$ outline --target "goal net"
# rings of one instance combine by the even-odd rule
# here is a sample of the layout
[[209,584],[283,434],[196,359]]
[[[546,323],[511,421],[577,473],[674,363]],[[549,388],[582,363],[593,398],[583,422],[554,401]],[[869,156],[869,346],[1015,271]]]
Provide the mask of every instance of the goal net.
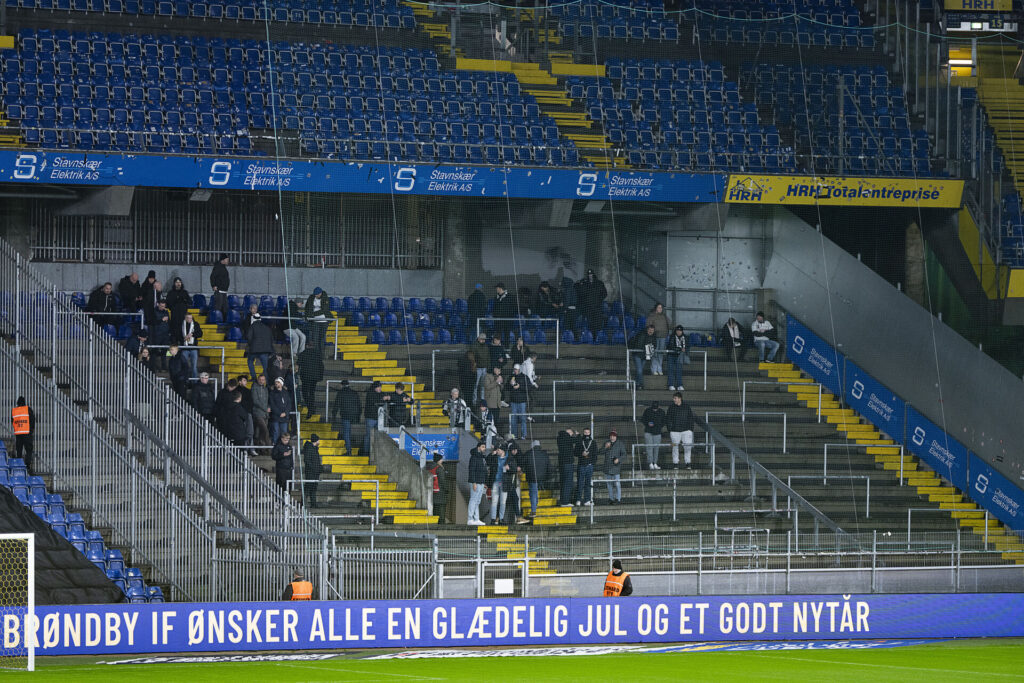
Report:
[[0,669],[34,670],[34,642],[29,642],[27,635],[29,627],[35,621],[34,548],[34,536],[29,534],[0,535],[0,629],[2,633],[0,648]]

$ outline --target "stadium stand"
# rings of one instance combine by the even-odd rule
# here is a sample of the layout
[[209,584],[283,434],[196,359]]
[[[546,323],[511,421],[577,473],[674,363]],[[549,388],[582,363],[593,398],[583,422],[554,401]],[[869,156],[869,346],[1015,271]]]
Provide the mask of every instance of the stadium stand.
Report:
[[628,2],[617,0],[610,2],[594,2],[589,0],[585,2],[559,4],[550,8],[551,14],[558,18],[562,35],[567,38],[588,38],[641,41],[651,40],[662,41],[678,41],[680,36],[676,15],[666,15],[664,0],[644,0],[640,2]]
[[779,2],[775,0],[698,0],[694,6],[694,33],[696,39],[710,43],[749,43],[761,45],[785,45],[870,49],[874,47],[874,37],[869,29],[861,28],[860,15],[854,0],[797,0],[793,2]]

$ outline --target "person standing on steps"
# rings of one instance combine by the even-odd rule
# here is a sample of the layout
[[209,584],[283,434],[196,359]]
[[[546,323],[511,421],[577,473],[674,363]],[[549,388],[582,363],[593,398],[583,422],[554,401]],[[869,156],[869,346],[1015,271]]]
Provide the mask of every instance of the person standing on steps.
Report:
[[654,352],[651,359],[651,375],[664,375],[663,367],[665,352],[667,344],[670,325],[662,303],[657,303],[647,316],[646,320],[648,324],[654,324],[654,333],[656,338]]
[[607,289],[603,282],[596,278],[594,269],[588,269],[585,277],[576,284],[577,301],[583,315],[587,318],[590,329],[595,335],[605,327],[605,318],[602,305],[607,296]]
[[636,332],[630,339],[627,346],[634,365],[634,379],[638,390],[644,390],[644,368],[646,363],[654,358],[657,338],[654,332],[654,324],[648,321],[645,328]]
[[347,449],[351,451],[353,446],[351,432],[352,424],[358,422],[362,413],[362,408],[358,394],[351,388],[348,379],[341,381],[341,389],[337,392],[331,418],[332,420],[340,420],[342,429],[341,433]]
[[467,525],[480,526],[485,525],[480,519],[480,505],[486,489],[488,470],[486,459],[484,455],[484,445],[481,441],[472,451],[469,463],[468,481],[471,487],[471,493],[467,511]]
[[476,381],[473,392],[472,401],[475,403],[483,398],[483,381],[488,372],[490,365],[490,352],[485,334],[482,333],[478,335],[475,343],[469,345],[467,352],[473,355],[476,375]]
[[618,436],[616,430],[611,430],[603,448],[605,459],[604,468],[610,505],[616,505],[621,503],[622,492],[620,479],[622,462],[626,457],[625,447],[622,442],[618,440]]
[[578,437],[572,428],[567,428],[558,433],[557,437],[558,459],[560,474],[560,489],[559,506],[571,506],[575,498],[575,450]]
[[498,283],[495,287],[495,296],[492,314],[494,319],[495,329],[500,340],[501,344],[508,343],[510,338],[509,334],[513,328],[513,321],[511,319],[516,317],[516,305],[514,300],[505,288],[504,283]]
[[274,351],[272,330],[262,319],[260,313],[255,312],[251,315],[249,328],[246,334],[247,345],[246,352],[248,367],[252,376],[257,376],[254,361],[259,359],[262,372],[268,372],[270,365],[270,358]]
[[647,469],[656,470],[660,469],[658,464],[661,439],[661,435],[665,428],[666,414],[660,407],[658,401],[653,401],[643,414],[641,418],[644,425],[644,437],[647,460]]
[[[180,349],[180,355],[189,364],[190,372],[189,378],[198,377],[198,349],[196,348],[198,341],[202,339],[203,331],[200,325],[194,321],[191,313],[185,312],[183,318],[178,322],[173,323],[173,331],[176,343],[186,348]],[[172,314],[172,321],[175,320]]]
[[[382,389],[382,385],[380,381],[374,381],[370,389],[366,394],[363,413],[365,430],[362,455],[368,456],[370,452],[372,435],[372,432],[378,428],[379,410],[382,405],[386,406],[389,401],[390,396],[383,393]],[[347,444],[346,447],[350,455],[352,454],[350,448]]]
[[612,568],[606,577],[603,594],[604,597],[627,597],[632,595],[633,589],[631,580],[629,574],[623,571],[620,559],[615,559],[612,564]]
[[210,383],[209,374],[205,371],[200,373],[199,378],[199,382],[192,387],[191,396],[191,402],[194,408],[208,421],[212,423],[214,419],[215,398],[214,385]]
[[267,384],[267,378],[265,374],[260,374],[252,388],[252,412],[254,432],[254,446],[272,446],[268,423],[268,417],[270,412],[269,401],[269,388]]
[[468,298],[467,303],[467,336],[477,334],[478,336],[477,323],[478,320],[485,317],[487,313],[487,299],[483,291],[483,285],[478,283]]
[[308,345],[322,353],[325,345],[329,318],[328,314],[329,304],[329,298],[322,288],[316,287],[307,299],[304,309],[304,313],[309,325]]
[[691,408],[683,402],[683,398],[681,392],[676,392],[673,396],[673,402],[668,408],[666,415],[666,427],[669,432],[672,448],[673,469],[679,469],[679,445],[683,444],[684,456],[684,465],[687,470],[692,469],[691,460],[691,453],[694,440],[693,430],[695,421]]
[[720,336],[721,342],[726,349],[727,358],[737,362],[743,362],[747,348],[747,336],[745,330],[734,318],[730,317],[722,329]]
[[175,277],[173,281],[171,290],[167,294],[165,300],[169,311],[172,328],[180,328],[189,307],[192,305],[191,298],[180,277]]
[[677,325],[667,340],[666,345],[666,351],[668,363],[668,391],[684,390],[682,383],[682,365],[689,365],[691,361],[687,349],[686,333],[682,326]]
[[139,282],[139,276],[137,272],[133,272],[123,277],[118,284],[117,291],[123,305],[128,312],[136,312],[141,309],[143,300],[142,293],[142,288]]
[[279,377],[274,379],[274,387],[269,391],[270,425],[270,434],[272,442],[276,445],[282,433],[287,433],[289,424],[289,414],[294,408],[292,395],[285,387],[283,378]]
[[33,464],[34,452],[34,433],[36,422],[34,411],[28,406],[24,396],[19,396],[16,401],[16,406],[11,410],[13,431],[15,435],[15,456],[24,460],[27,470],[30,475],[34,472]]
[[323,467],[319,449],[320,440],[318,435],[313,433],[302,449],[303,467],[303,486],[309,507],[318,507],[317,496],[318,481],[321,475]]
[[287,493],[287,486],[292,477],[294,465],[293,450],[291,443],[291,434],[287,431],[282,431],[271,452],[271,456],[275,463],[275,476],[277,484]]
[[597,454],[597,446],[589,428],[584,428],[581,437],[577,442],[575,450],[577,459],[577,498],[576,505],[593,505],[591,494],[591,484],[594,466]]
[[211,308],[220,311],[225,320],[228,313],[228,296],[230,284],[230,278],[227,266],[229,259],[227,253],[221,253],[213,267],[210,274],[209,281],[212,289]]

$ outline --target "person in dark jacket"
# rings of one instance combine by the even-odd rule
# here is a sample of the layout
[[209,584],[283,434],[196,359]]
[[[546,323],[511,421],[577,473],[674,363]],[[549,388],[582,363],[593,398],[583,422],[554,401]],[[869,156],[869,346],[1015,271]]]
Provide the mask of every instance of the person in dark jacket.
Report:
[[644,437],[648,469],[653,470],[661,469],[658,464],[661,440],[661,436],[665,426],[666,414],[659,406],[658,401],[653,401],[642,415],[641,420],[644,426]]
[[547,478],[549,466],[549,456],[541,447],[540,440],[534,440],[531,445],[531,449],[523,455],[522,462],[529,490],[530,504],[530,519],[536,516],[539,496],[539,487]]
[[132,357],[137,357],[142,350],[147,345],[149,334],[145,328],[142,328],[135,331],[131,337],[127,341],[125,345],[126,350]]
[[251,315],[251,322],[246,337],[247,341],[246,354],[250,373],[253,377],[257,376],[254,360],[259,359],[262,371],[267,372],[270,366],[270,358],[274,351],[272,329],[261,319],[261,315],[257,312]]
[[476,369],[477,368],[475,354],[469,351],[467,351],[459,356],[457,368],[458,372],[458,384],[462,395],[468,400],[472,400],[476,385],[477,374]]
[[230,278],[227,266],[229,261],[227,253],[221,253],[217,261],[212,268],[209,279],[212,290],[211,305],[211,309],[219,310],[226,319],[228,311],[228,301],[227,299],[230,286]]
[[691,453],[694,440],[694,416],[690,407],[683,402],[683,398],[681,392],[676,392],[673,396],[673,402],[669,405],[666,415],[666,428],[669,432],[672,447],[673,469],[679,469],[679,444],[683,443],[684,455],[684,464],[686,469],[692,469],[691,460]]
[[157,305],[152,317],[152,321],[149,325],[150,337],[149,341],[150,345],[157,347],[152,358],[153,369],[159,371],[167,370],[167,349],[159,347],[167,347],[171,342],[171,334],[170,317],[165,302],[161,300]]
[[405,387],[403,383],[397,383],[395,386],[395,391],[391,394],[389,402],[389,418],[394,426],[402,425],[409,428],[412,424],[412,416],[411,412],[414,404],[414,400],[410,395],[405,392]]
[[511,357],[502,343],[501,337],[495,334],[488,349],[489,354],[488,363],[489,361],[488,369],[492,370],[496,367],[502,369]]
[[310,346],[322,352],[325,345],[327,329],[331,318],[329,310],[329,298],[326,292],[320,287],[316,287],[307,299],[304,309],[304,314],[309,327],[309,333],[308,342]]
[[[510,433],[523,439],[527,438],[527,421],[528,379],[522,374],[520,364],[515,364],[508,380],[508,395],[510,406]],[[517,424],[519,428],[517,433]]]
[[517,315],[517,309],[515,301],[506,289],[504,283],[498,283],[495,287],[495,294],[494,305],[492,311],[492,315],[495,320],[495,329],[502,343],[509,339],[509,334],[513,328],[513,320]]
[[478,413],[472,416],[473,426],[480,431],[481,435],[486,439],[489,435],[492,437],[496,435],[497,431],[494,416],[489,409],[485,400],[481,399],[477,405],[478,409]]
[[237,388],[237,381],[231,377],[221,389],[216,398],[214,408],[215,423],[219,426],[227,422],[230,405],[233,401],[235,392]]
[[199,376],[199,382],[192,387],[191,398],[191,402],[196,411],[209,421],[213,423],[214,417],[215,398],[214,385],[210,383],[208,372],[202,372]]
[[230,400],[222,414],[218,416],[218,427],[235,446],[246,446],[248,437],[247,428],[249,416],[242,404],[242,395],[237,389],[230,393]]
[[192,348],[181,348],[180,353],[190,367],[190,377],[198,377],[198,349],[194,348],[202,338],[203,334],[202,327],[193,318],[191,313],[186,312],[180,322],[172,323],[172,336],[175,342],[184,347],[194,347]]
[[681,325],[677,325],[669,336],[666,342],[666,350],[668,370],[668,391],[683,390],[682,379],[682,367],[691,363],[687,348],[687,340],[685,330]]
[[359,396],[350,386],[348,380],[342,380],[340,390],[336,393],[331,416],[331,421],[340,420],[342,437],[348,449],[351,450],[352,446],[351,427],[353,423],[358,422],[362,414],[362,408]]
[[485,333],[477,336],[476,342],[469,345],[466,352],[473,355],[476,372],[476,381],[472,395],[472,400],[474,403],[483,397],[483,381],[490,368],[490,352]]
[[136,312],[140,310],[142,306],[142,289],[137,272],[132,272],[121,279],[118,284],[117,290],[123,306],[129,312]]
[[365,429],[365,432],[362,455],[369,455],[370,451],[371,437],[373,430],[378,429],[379,411],[380,407],[387,404],[391,396],[383,394],[381,382],[375,380],[370,389],[366,394],[363,413]]
[[443,455],[439,452],[434,452],[433,461],[428,470],[432,489],[431,504],[431,514],[438,517],[438,522],[444,524],[447,520],[448,486],[446,470],[443,463]]
[[304,350],[297,359],[299,376],[304,404],[312,415],[314,411],[317,385],[324,378],[324,366],[323,355],[321,350],[311,346]]
[[543,318],[561,317],[563,310],[563,305],[561,297],[557,291],[552,289],[546,280],[540,283],[536,296],[534,306],[536,314]]
[[191,305],[191,298],[180,277],[175,277],[171,289],[167,294],[165,298],[170,315],[172,328],[180,326],[185,317],[188,309]]
[[508,446],[508,452],[506,457],[502,474],[502,491],[506,495],[504,523],[510,526],[514,524],[524,524],[528,521],[522,517],[519,492],[520,475],[522,468],[520,461],[522,455],[518,446],[515,442],[510,442]]
[[605,327],[605,318],[602,305],[607,296],[607,288],[601,280],[597,279],[593,269],[588,269],[585,277],[576,284],[577,304],[583,315],[587,318],[591,331],[595,334]]
[[168,371],[172,387],[181,397],[187,400],[188,396],[188,382],[190,374],[190,369],[187,363],[181,356],[177,345],[172,344],[167,351],[168,365]]
[[720,336],[720,342],[724,347],[727,358],[739,362],[743,362],[749,343],[749,341],[746,329],[733,318],[729,318],[723,327]]
[[644,389],[644,368],[646,363],[652,359],[656,349],[657,338],[654,332],[655,328],[653,323],[648,323],[644,329],[638,331],[629,339],[628,346],[630,356],[634,366],[634,379],[639,390]]
[[24,396],[18,396],[15,406],[12,410],[12,426],[15,436],[14,452],[16,457],[24,460],[27,471],[31,474],[34,472],[34,437],[36,429],[36,416],[32,407],[28,405]]
[[323,467],[319,449],[320,440],[318,434],[312,433],[310,439],[302,446],[302,455],[303,469],[302,476],[304,481],[303,486],[309,508],[318,506],[317,498],[318,480],[321,476]]
[[487,299],[483,292],[483,288],[482,284],[476,284],[474,290],[469,296],[467,302],[468,306],[467,319],[468,335],[477,334],[477,320],[486,316],[487,312]]
[[598,447],[592,436],[589,428],[584,428],[582,434],[575,444],[574,452],[577,462],[577,498],[576,505],[593,505],[590,489],[595,462],[597,461]]
[[568,428],[559,432],[557,436],[558,459],[561,476],[559,506],[572,505],[575,494],[575,448],[578,437],[573,429]]
[[488,470],[484,450],[484,445],[481,441],[471,452],[468,470],[468,481],[471,487],[471,493],[467,511],[467,524],[475,526],[481,526],[485,524],[480,520],[480,506],[487,486]]
[[270,389],[267,385],[267,378],[265,374],[260,374],[251,390],[253,423],[254,429],[254,446],[272,446],[268,425],[269,407],[269,393]]
[[276,482],[283,490],[287,491],[287,485],[292,476],[294,466],[293,451],[292,447],[290,443],[291,436],[286,430],[280,433],[271,452],[271,456],[275,463],[275,468]]
[[144,316],[144,322],[147,327],[153,324],[154,314],[158,307],[158,305],[164,301],[162,290],[162,283],[155,281],[151,283],[148,279],[143,283],[142,290],[142,309]]
[[616,430],[610,430],[608,439],[603,445],[604,457],[604,469],[610,505],[620,504],[622,495],[620,477],[622,464],[626,458],[625,445],[619,440]]
[[98,325],[103,326],[108,324],[117,325],[116,316],[101,315],[105,313],[115,312],[117,308],[116,302],[112,290],[112,284],[107,282],[93,290],[88,299],[86,310],[93,315],[93,319]]
[[284,386],[284,380],[280,377],[275,379],[273,388],[269,391],[270,425],[271,440],[276,444],[280,435],[288,431],[289,419],[289,414],[294,408],[293,398]]
[[[252,391],[249,386],[249,377],[243,373],[237,379],[237,386],[236,391],[240,393],[242,398],[242,406],[245,412],[246,420],[246,436],[245,445],[254,445],[254,425],[252,413],[253,411],[253,400]],[[258,455],[253,449],[250,453],[254,457]]]

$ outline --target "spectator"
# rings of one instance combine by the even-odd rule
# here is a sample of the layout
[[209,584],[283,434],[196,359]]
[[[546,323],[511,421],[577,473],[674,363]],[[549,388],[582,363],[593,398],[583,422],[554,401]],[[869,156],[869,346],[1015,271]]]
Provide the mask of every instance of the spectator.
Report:
[[225,320],[228,313],[228,296],[230,284],[230,278],[227,266],[229,261],[227,253],[221,253],[213,267],[210,274],[209,280],[213,293],[211,299],[211,309],[220,311]]
[[587,318],[591,331],[595,334],[605,327],[605,319],[602,305],[607,295],[607,290],[603,282],[595,277],[594,269],[588,269],[585,278],[576,283],[576,289],[578,305],[583,315]]
[[430,477],[432,493],[431,498],[431,514],[438,517],[438,523],[446,523],[447,519],[448,485],[445,468],[443,464],[443,455],[439,452],[434,452],[432,465],[428,471],[428,476]]
[[535,368],[537,357],[537,352],[530,351],[527,357],[523,362],[521,366],[522,373],[525,375],[532,389],[539,389],[538,381],[539,377],[536,373]]
[[317,434],[313,433],[302,449],[303,470],[302,475],[304,481],[302,486],[306,496],[308,507],[318,507],[317,497],[318,481],[322,473],[323,467],[322,461],[319,451],[320,438]]
[[468,470],[468,481],[471,487],[471,493],[467,511],[467,524],[475,526],[483,526],[484,522],[480,521],[480,505],[486,488],[488,477],[488,471],[486,459],[483,453],[484,449],[484,443],[478,443],[471,452]]
[[634,366],[635,381],[639,390],[644,389],[644,367],[647,361],[651,360],[655,354],[657,337],[654,333],[654,324],[648,322],[645,329],[637,331],[629,340],[628,347]]
[[[370,389],[366,394],[363,413],[365,428],[363,451],[362,455],[369,455],[370,451],[371,439],[372,431],[378,428],[379,412],[380,407],[389,401],[389,396],[383,395],[381,382],[374,381]],[[349,454],[353,454],[351,448],[347,446]]]
[[242,394],[237,389],[229,393],[230,398],[224,412],[218,416],[218,427],[234,446],[247,446],[247,425],[249,416],[242,404]]
[[198,351],[195,347],[203,335],[202,327],[194,321],[191,313],[185,313],[183,319],[180,324],[175,323],[174,331],[177,336],[176,341],[179,345],[193,348],[181,348],[181,354],[189,364],[191,373],[190,377],[198,377]]
[[529,356],[531,352],[529,347],[525,343],[522,337],[518,337],[509,354],[510,359],[512,363],[522,365]]
[[478,404],[478,414],[475,418],[478,427],[485,440],[496,435],[496,428],[493,414],[490,411],[485,400],[481,399]]
[[138,354],[137,359],[141,365],[151,371],[156,371],[153,358],[148,347],[143,347]]
[[467,324],[471,333],[480,334],[477,324],[478,320],[485,317],[487,313],[487,300],[482,290],[483,286],[479,283],[475,285],[474,291],[469,296],[467,302],[468,307],[467,318]]
[[242,317],[241,322],[239,327],[244,337],[248,338],[248,334],[255,319],[259,318],[258,305],[254,303],[250,305],[246,315]]
[[774,338],[776,334],[775,330],[772,324],[765,319],[763,312],[758,311],[755,321],[751,325],[754,346],[758,349],[759,362],[773,363],[780,345]]
[[509,334],[513,328],[513,320],[517,315],[516,305],[514,300],[509,294],[505,288],[504,283],[498,283],[495,287],[495,297],[492,312],[495,323],[496,336],[502,343],[509,338]]
[[521,454],[518,444],[511,441],[508,446],[508,452],[502,474],[502,493],[506,498],[504,502],[505,514],[501,515],[502,522],[508,525],[527,523],[521,513],[519,489],[522,467],[520,463]]
[[161,300],[158,304],[153,314],[153,322],[150,328],[150,344],[157,348],[157,352],[153,357],[154,370],[165,371],[167,367],[167,347],[171,342],[171,329],[169,312],[167,311],[165,302]]
[[143,302],[142,289],[137,272],[132,272],[122,278],[119,282],[117,289],[118,294],[125,309],[129,312],[136,312],[140,310]]
[[279,377],[275,379],[273,387],[270,391],[268,400],[270,411],[270,434],[272,442],[277,443],[279,435],[288,432],[289,414],[293,409],[294,404],[291,394],[285,388],[283,379]]
[[485,401],[490,412],[493,416],[493,420],[496,427],[500,427],[500,411],[503,403],[502,398],[502,394],[504,387],[504,378],[501,374],[501,367],[494,367],[491,373],[485,375],[483,386],[483,400]]
[[287,389],[287,382],[286,378],[288,373],[285,367],[283,357],[279,354],[275,353],[271,358],[269,370],[266,371],[268,382],[272,385],[279,378],[285,381]]
[[542,281],[539,286],[535,301],[534,309],[537,315],[541,318],[560,318],[563,312],[563,304],[561,298],[557,291],[552,290],[548,281]]
[[288,487],[288,482],[292,477],[294,462],[291,443],[290,442],[291,436],[287,430],[283,430],[279,435],[275,441],[275,445],[271,452],[271,456],[275,464],[276,483],[286,492]]
[[673,402],[668,408],[666,415],[666,427],[669,432],[672,448],[673,469],[678,469],[679,461],[679,444],[683,443],[684,455],[684,465],[687,470],[692,469],[691,460],[691,454],[694,437],[693,431],[694,423],[694,418],[691,408],[683,402],[681,392],[676,392],[673,396]]
[[[143,284],[143,306],[144,322],[147,327],[153,324],[155,316],[160,304],[164,303],[162,291],[162,283],[156,281],[150,282],[148,278]],[[150,271],[151,276],[154,271]]]
[[648,469],[653,470],[661,469],[658,464],[661,439],[661,435],[664,430],[666,422],[666,413],[661,410],[657,401],[653,401],[649,407],[643,412],[642,419],[644,426],[644,437]]
[[611,430],[603,448],[605,456],[604,469],[607,481],[609,505],[621,504],[621,483],[620,478],[622,462],[627,458],[624,444],[619,441],[616,430]]
[[328,324],[329,298],[322,288],[316,287],[307,299],[304,309],[306,319],[309,325],[309,344],[322,354],[325,344]]
[[179,353],[179,349],[176,344],[172,344],[167,350],[168,366],[169,377],[174,391],[187,401],[188,393],[189,366]]
[[27,470],[31,475],[34,471],[33,465],[34,449],[34,435],[36,424],[36,419],[33,409],[28,406],[24,396],[19,396],[16,401],[16,406],[11,410],[12,420],[12,429],[15,436],[15,457],[24,459]]
[[723,327],[721,334],[722,343],[726,348],[727,357],[731,357],[731,359],[738,362],[742,362],[745,356],[747,347],[746,340],[746,330],[731,316]]
[[[533,314],[531,306],[532,306],[533,294],[530,288],[524,286],[519,288],[516,294],[517,316],[522,316],[529,317]],[[520,326],[518,333],[522,335],[522,329]]]
[[314,414],[317,385],[324,378],[324,362],[322,352],[318,349],[311,347],[306,349],[297,357],[298,369],[303,401],[310,414]]
[[408,427],[412,426],[412,422],[411,411],[414,404],[414,400],[409,394],[405,393],[405,387],[403,383],[397,383],[389,401],[389,417],[393,424]]
[[267,384],[267,377],[264,373],[257,377],[256,383],[252,388],[252,412],[254,432],[254,445],[261,446],[267,446],[272,445],[268,425],[268,418],[270,410],[269,403],[269,388]]
[[658,376],[663,375],[663,360],[665,353],[670,324],[666,315],[663,304],[657,303],[647,316],[646,320],[648,324],[654,324],[654,332],[656,339],[654,352],[651,358],[651,374]]
[[251,323],[246,336],[247,343],[246,352],[249,370],[252,375],[256,377],[255,360],[259,359],[263,372],[267,372],[270,365],[270,356],[274,353],[273,342],[273,334],[271,329],[262,319],[260,313],[256,312],[251,315]]
[[[252,416],[253,405],[252,396],[252,392],[248,384],[249,376],[242,374],[237,379],[237,390],[241,395],[242,399],[241,403],[244,410],[246,425],[246,436],[245,445],[253,445],[254,428],[254,424]],[[254,451],[250,450],[250,454],[255,457],[258,454]]]
[[488,368],[503,368],[510,358],[510,355],[503,345],[500,336],[496,334],[493,338],[491,344],[488,348],[489,356],[489,361]]
[[565,327],[571,330],[575,329],[578,312],[578,301],[576,285],[572,279],[564,275],[561,282],[561,295],[564,303],[565,321]]
[[281,328],[284,335],[288,340],[292,350],[295,355],[301,354],[306,348],[307,337],[300,327],[303,316],[298,304],[290,300],[286,319],[282,321]]
[[211,423],[214,421],[214,412],[216,397],[214,389],[214,385],[210,383],[208,372],[202,372],[199,376],[199,382],[192,387],[191,398],[191,402],[196,411],[198,412]]
[[474,402],[483,398],[483,381],[490,365],[490,353],[485,334],[479,334],[475,343],[470,345],[467,352],[473,355],[476,374],[476,382],[474,388],[472,397]]
[[521,370],[521,366],[517,364],[513,366],[513,371],[508,380],[508,388],[510,408],[510,431],[513,435],[525,439],[527,435],[527,422],[528,380]]
[[233,402],[235,393],[237,388],[237,380],[230,378],[226,383],[218,394],[215,402],[214,411],[216,424],[224,430],[222,426],[228,422],[229,418],[230,406]]
[[526,478],[529,490],[531,512],[529,516],[531,520],[537,515],[539,492],[539,486],[547,479],[549,467],[549,456],[541,447],[540,440],[534,440],[531,445],[531,449],[525,455],[523,461]]
[[597,447],[589,428],[584,428],[583,432],[575,447],[575,453],[577,460],[577,498],[576,505],[592,505],[591,492],[591,486],[594,464],[597,454]]
[[137,357],[145,347],[148,339],[149,334],[144,327],[135,331],[131,337],[127,341],[125,347],[128,353],[134,357]]
[[452,388],[450,392],[450,397],[444,401],[442,408],[443,414],[449,418],[449,425],[453,428],[460,428],[464,426],[468,407],[465,401],[461,397],[459,388]]
[[336,399],[333,410],[332,420],[340,419],[342,430],[342,436],[347,450],[352,451],[352,424],[358,422],[362,414],[362,407],[359,395],[351,388],[348,379],[341,381],[341,388],[336,394]]
[[475,392],[477,371],[476,361],[476,357],[474,352],[468,350],[460,355],[457,366],[458,376],[458,381],[462,395],[471,401]]
[[496,447],[488,457],[488,480],[491,484],[491,503],[488,524],[498,524],[505,516],[508,491],[503,488],[505,467],[508,456],[508,452],[502,448]]
[[98,325],[103,326],[109,324],[117,324],[116,316],[104,315],[101,314],[115,312],[117,308],[112,289],[112,285],[109,281],[92,291],[87,302],[87,311],[93,314],[93,318]]
[[575,496],[575,449],[578,438],[573,429],[568,428],[559,432],[557,436],[558,459],[560,470],[560,491],[559,506],[571,506]]
[[689,365],[691,361],[688,352],[686,334],[682,326],[677,325],[667,340],[667,349],[666,353],[668,361],[668,387],[669,391],[684,390],[682,383],[682,365]]
[[180,277],[175,277],[173,281],[172,288],[166,297],[166,303],[169,311],[172,326],[179,326],[184,319],[191,304],[191,298],[188,292],[184,287]]

